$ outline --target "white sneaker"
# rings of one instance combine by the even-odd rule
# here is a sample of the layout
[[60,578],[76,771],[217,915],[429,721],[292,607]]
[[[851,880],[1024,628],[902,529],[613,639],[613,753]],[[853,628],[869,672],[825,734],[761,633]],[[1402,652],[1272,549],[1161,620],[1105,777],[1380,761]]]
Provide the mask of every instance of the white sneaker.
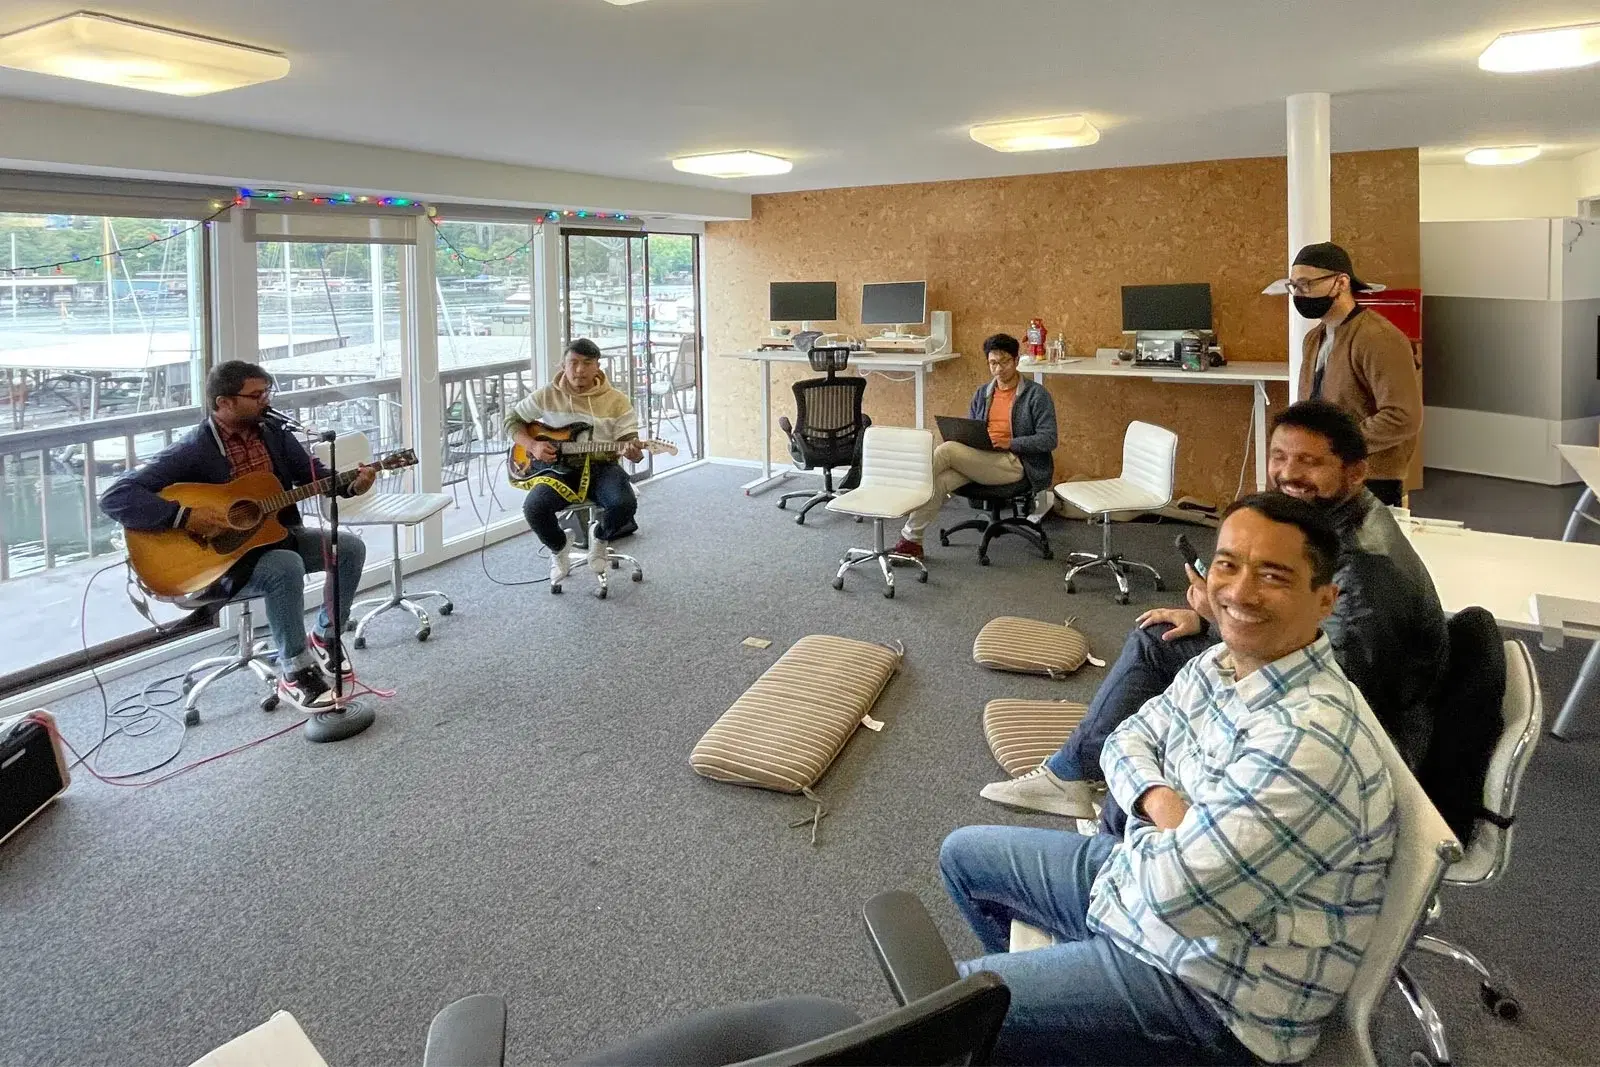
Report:
[[561,583],[570,573],[573,561],[574,546],[569,536],[561,549],[551,554],[550,561],[550,582],[555,583]]
[[1044,764],[1034,770],[1014,779],[989,784],[980,791],[980,797],[1014,808],[1059,815],[1077,819],[1092,819],[1096,817],[1091,786],[1083,780],[1061,780]]
[[589,566],[597,574],[603,573],[608,567],[607,553],[610,543],[599,538],[596,533],[597,525],[592,525],[590,531],[589,545],[587,556]]

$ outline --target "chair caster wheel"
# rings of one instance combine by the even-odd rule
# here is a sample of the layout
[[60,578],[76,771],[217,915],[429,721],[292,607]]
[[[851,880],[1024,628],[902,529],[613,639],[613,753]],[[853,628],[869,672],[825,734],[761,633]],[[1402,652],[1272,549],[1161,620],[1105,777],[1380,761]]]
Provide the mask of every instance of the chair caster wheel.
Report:
[[631,577],[631,581],[637,583],[643,581],[643,575],[642,571],[635,571]]
[[190,708],[185,710],[184,717],[184,726],[189,727],[198,726],[200,722],[200,715],[197,708]]
[[1075,594],[1076,590],[1075,585],[1070,581],[1066,583],[1066,592],[1069,594]]
[[1155,580],[1154,588],[1156,592],[1166,592],[1166,587],[1163,581],[1159,579]]
[[1054,560],[1054,553],[1048,548],[1044,548],[1042,551],[1042,559],[1047,560]]
[[416,640],[420,642],[426,642],[431,634],[431,628],[425,627],[418,630],[416,634]]
[[193,688],[195,684],[193,678],[185,677],[182,683],[181,690],[183,695],[186,696]]
[[891,586],[886,588],[883,596],[888,599],[894,599],[894,587]]
[[1409,1058],[1410,1067],[1450,1067],[1449,1063],[1436,1060],[1427,1052],[1420,1050],[1413,1050]]
[[837,590],[842,590],[844,586],[844,581],[842,577],[835,577],[831,583],[833,588]]
[[990,559],[985,555],[980,555],[979,560],[980,566],[990,566]]
[[945,532],[941,531],[939,535],[939,540],[941,547],[949,547],[950,542]]
[[928,582],[928,574],[925,570],[918,573],[918,582],[925,584]]
[[1514,996],[1507,994],[1487,983],[1482,983],[1480,987],[1480,995],[1485,1008],[1499,1018],[1508,1021],[1514,1021],[1520,1016],[1521,1004]]
[[780,510],[786,510],[786,501],[780,499],[777,503],[777,508]]
[[563,592],[562,587],[559,583],[551,583],[551,591],[552,595],[558,595]]
[[345,625],[344,632],[354,632],[357,627],[357,622],[354,620],[349,620]]
[[796,525],[803,526],[805,525],[805,515],[803,514],[796,517],[795,521]]
[[366,640],[364,636],[357,636],[352,642],[353,647],[357,649],[365,649],[367,646]]
[[855,524],[861,524],[864,522],[864,518],[858,515],[855,519]]
[[275,692],[261,699],[259,706],[263,712],[270,712],[276,710],[280,702],[280,698]]
[[597,598],[603,600],[607,599],[608,590],[605,586],[601,586],[597,592]]
[[449,601],[445,601],[439,608],[439,613],[444,616],[447,616],[453,613],[454,607],[453,603]]
[[1130,595],[1126,593],[1119,593],[1115,598],[1117,603],[1123,605],[1129,604],[1130,600]]

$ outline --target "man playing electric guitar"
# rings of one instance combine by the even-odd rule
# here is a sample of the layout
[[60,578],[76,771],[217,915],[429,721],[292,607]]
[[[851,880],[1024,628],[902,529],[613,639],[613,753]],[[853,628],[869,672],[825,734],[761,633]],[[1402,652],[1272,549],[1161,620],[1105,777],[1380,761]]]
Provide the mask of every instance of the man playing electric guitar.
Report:
[[571,570],[574,549],[555,515],[562,509],[587,498],[600,506],[600,517],[590,535],[588,562],[598,572],[604,568],[608,542],[636,531],[637,500],[627,473],[614,456],[602,454],[563,458],[552,441],[536,439],[529,427],[535,422],[554,427],[582,423],[590,427],[594,440],[625,442],[621,457],[636,463],[642,458],[637,415],[627,395],[610,385],[600,367],[600,350],[593,341],[580,337],[569,344],[555,382],[526,396],[511,407],[504,422],[507,435],[540,463],[550,465],[524,497],[523,511],[527,523],[551,553],[550,580],[560,582]]
[[[236,359],[216,365],[205,382],[208,419],[145,465],[123,476],[104,493],[99,504],[105,514],[130,530],[181,529],[206,539],[231,529],[226,512],[213,508],[185,508],[158,495],[162,489],[182,481],[222,484],[257,471],[270,470],[287,490],[330,475],[280,423],[266,418],[274,381],[261,367]],[[317,632],[308,638],[304,628],[304,575],[324,569],[324,535],[305,529],[297,506],[291,504],[276,516],[289,533],[282,543],[250,552],[214,584],[213,590],[221,595],[262,598],[281,667],[280,689],[291,702],[312,711],[333,707],[330,643],[339,632],[323,607]],[[365,545],[359,537],[341,532],[337,544],[340,595],[338,627],[346,622],[365,562]],[[363,467],[344,493],[351,496],[368,491],[376,471]]]

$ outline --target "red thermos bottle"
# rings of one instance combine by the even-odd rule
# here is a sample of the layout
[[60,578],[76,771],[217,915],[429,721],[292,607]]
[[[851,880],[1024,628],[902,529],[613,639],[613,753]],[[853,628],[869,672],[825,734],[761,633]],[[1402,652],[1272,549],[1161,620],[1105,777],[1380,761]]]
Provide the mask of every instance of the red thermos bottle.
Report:
[[1041,358],[1045,355],[1047,330],[1041,318],[1032,318],[1026,332],[1026,342],[1023,348],[1023,354],[1036,358]]

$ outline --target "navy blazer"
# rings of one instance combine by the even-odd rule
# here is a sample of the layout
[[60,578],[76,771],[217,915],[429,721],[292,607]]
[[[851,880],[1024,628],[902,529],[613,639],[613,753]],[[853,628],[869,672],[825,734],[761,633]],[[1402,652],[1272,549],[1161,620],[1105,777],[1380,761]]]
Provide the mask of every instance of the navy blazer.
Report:
[[[222,484],[232,480],[231,465],[209,417],[143,466],[120,477],[100,498],[101,511],[127,529],[150,530],[173,528],[180,523],[180,506],[157,495],[160,490],[179,482]],[[284,488],[293,488],[327,476],[330,472],[310,455],[295,436],[274,423],[263,421],[258,428],[271,460],[273,473]],[[276,518],[286,527],[300,527],[304,522],[296,504],[281,510]]]

